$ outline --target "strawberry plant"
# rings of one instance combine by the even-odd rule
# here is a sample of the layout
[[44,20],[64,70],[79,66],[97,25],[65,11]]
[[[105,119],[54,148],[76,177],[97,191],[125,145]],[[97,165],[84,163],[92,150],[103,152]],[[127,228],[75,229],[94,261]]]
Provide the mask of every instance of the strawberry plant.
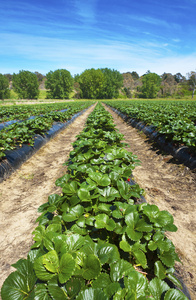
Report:
[[36,219],[39,224],[33,232],[34,243],[29,251],[27,259],[21,259],[13,266],[17,269],[4,282],[1,292],[2,300],[29,299],[50,299],[105,300],[152,299],[157,300],[188,299],[179,289],[170,288],[168,281],[180,288],[180,283],[174,274],[175,261],[179,261],[174,245],[165,235],[165,231],[177,231],[172,215],[166,211],[160,211],[157,206],[139,202],[143,190],[136,184],[129,184],[132,177],[132,171],[139,162],[132,153],[124,149],[125,144],[121,142],[122,136],[115,128],[110,114],[105,111],[102,106],[98,105],[94,112],[89,116],[86,126],[73,145],[73,149],[66,164],[68,169],[67,173],[56,181],[56,185],[62,188],[62,195],[54,194],[50,195],[47,202],[39,207],[40,216]]

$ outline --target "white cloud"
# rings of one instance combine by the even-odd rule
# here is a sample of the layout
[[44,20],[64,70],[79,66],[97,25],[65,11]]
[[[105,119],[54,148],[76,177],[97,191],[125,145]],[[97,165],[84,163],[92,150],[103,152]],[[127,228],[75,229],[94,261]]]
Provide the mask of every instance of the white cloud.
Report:
[[[0,73],[11,73],[16,72],[22,69],[41,72],[45,74],[51,70],[55,70],[59,68],[64,68],[68,70],[73,74],[80,73],[86,69],[91,68],[107,67],[116,69],[123,72],[136,70],[140,75],[144,74],[148,70],[155,72],[160,75],[165,72],[169,72],[175,74],[179,72],[185,75],[196,68],[196,53],[185,55],[181,55],[177,54],[171,50],[166,50],[170,47],[161,43],[150,43],[145,41],[121,42],[117,41],[101,40],[96,42],[84,40],[67,40],[55,38],[37,37],[19,34],[0,34],[1,45],[0,50]],[[8,66],[5,65],[9,61]]]

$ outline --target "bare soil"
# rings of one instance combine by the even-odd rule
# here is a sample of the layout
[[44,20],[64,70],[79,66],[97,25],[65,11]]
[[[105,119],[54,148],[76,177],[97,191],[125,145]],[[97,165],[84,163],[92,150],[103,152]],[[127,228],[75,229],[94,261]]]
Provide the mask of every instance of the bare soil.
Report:
[[[41,204],[46,202],[50,194],[61,192],[60,188],[55,186],[55,180],[60,177],[66,172],[66,167],[62,165],[67,159],[72,148],[72,144],[75,140],[77,135],[83,128],[87,117],[94,107],[92,107],[79,117],[67,128],[60,133],[52,140],[44,146],[5,181],[0,184],[0,225],[1,229],[0,242],[0,268],[1,270],[0,287],[6,278],[14,269],[11,265],[21,258],[26,257],[32,243],[32,231],[36,226],[35,221],[38,216],[37,209]],[[172,240],[181,259],[183,264],[177,263],[176,268],[189,290],[192,300],[196,299],[196,220],[195,216],[196,208],[196,177],[194,172],[190,171],[187,167],[180,165],[169,155],[164,154],[157,150],[144,134],[139,132],[126,123],[114,113],[107,108],[114,117],[114,121],[119,131],[125,135],[125,140],[130,146],[128,150],[136,154],[141,161],[141,165],[135,168],[133,175],[136,181],[145,191],[145,197],[149,204],[155,204],[162,210],[168,210],[174,217],[175,223],[178,228],[178,233],[167,233],[168,237]]]
[[76,135],[80,133],[84,126],[87,118],[94,108],[93,106],[80,116],[64,130],[59,133],[55,138],[51,140],[45,145],[32,157],[27,161],[7,179],[0,184],[0,246],[0,268],[1,272],[0,277],[0,288],[4,281],[11,272],[15,270],[11,265],[21,258],[26,258],[32,244],[33,244],[32,233],[37,224],[35,222],[38,216],[37,210],[40,205],[48,201],[48,196],[55,193],[61,194],[61,189],[55,186],[55,181],[66,172],[66,167],[62,164],[68,159],[69,154],[72,149],[72,144],[76,139]]
[[172,156],[161,152],[145,135],[129,125],[125,122],[115,113],[111,109],[106,108],[112,115],[117,128],[124,135],[126,143],[131,147],[127,149],[137,155],[142,164],[133,171],[134,180],[145,190],[145,197],[148,203],[157,205],[160,210],[167,210],[173,215],[175,224],[178,228],[178,231],[174,233],[167,233],[167,236],[171,239],[182,262],[182,264],[178,263],[176,265],[176,269],[186,285],[190,293],[192,300],[196,299],[196,173],[183,165],[174,160]]

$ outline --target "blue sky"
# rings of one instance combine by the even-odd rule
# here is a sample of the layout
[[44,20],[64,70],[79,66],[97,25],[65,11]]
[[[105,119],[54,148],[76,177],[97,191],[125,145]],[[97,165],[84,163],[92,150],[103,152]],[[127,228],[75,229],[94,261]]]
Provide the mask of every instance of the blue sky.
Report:
[[160,75],[167,71],[175,75],[178,71],[185,76],[188,72],[196,70],[196,0],[166,0],[162,1],[146,0],[139,0],[135,1],[129,0],[55,0],[5,0],[0,2],[0,73],[17,73],[21,70],[37,71],[43,74],[61,68],[69,70],[72,75],[80,73],[89,68],[102,68],[107,67],[121,72],[136,71],[140,76],[149,70]]

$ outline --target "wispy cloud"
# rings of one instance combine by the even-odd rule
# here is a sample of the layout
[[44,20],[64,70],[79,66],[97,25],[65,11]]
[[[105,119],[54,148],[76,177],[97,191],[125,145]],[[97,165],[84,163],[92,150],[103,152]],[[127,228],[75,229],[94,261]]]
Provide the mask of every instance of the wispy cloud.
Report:
[[7,0],[0,2],[1,19],[0,26],[0,72],[16,72],[21,69],[36,70],[44,73],[59,68],[66,68],[74,74],[92,67],[96,68],[105,66],[123,71],[137,70],[141,75],[149,69],[159,74],[163,72],[180,72],[185,74],[196,66],[193,50],[196,49],[196,37],[195,28],[196,22],[194,17],[195,0],[184,0],[183,5],[187,8],[185,13],[177,0],[172,1],[166,0],[160,3],[154,0],[129,1],[125,0],[118,1],[92,0],[60,0],[56,1]]
[[96,19],[96,10],[97,0],[82,0],[84,1],[78,0],[74,0],[75,2],[76,11],[81,18],[84,23],[94,23]]
[[[132,43],[128,42],[99,40],[95,42],[78,41],[61,39],[55,38],[31,37],[18,34],[1,34],[0,39],[2,42],[0,49],[0,57],[4,57],[6,63],[8,57],[12,55],[18,57],[18,61],[21,57],[19,69],[12,70],[12,72],[17,72],[22,69],[27,69],[31,71],[39,71],[45,74],[51,70],[62,68],[66,68],[73,74],[80,73],[86,69],[94,67],[94,68],[107,67],[113,68],[123,72],[135,70],[141,75],[150,70],[159,74],[166,72],[176,73],[180,72],[184,75],[191,70],[196,63],[196,58],[195,53],[185,56],[176,55],[170,51],[166,55],[164,52],[168,45],[155,44],[153,45],[147,42],[142,42]],[[3,63],[1,63],[1,72],[7,66]]]

